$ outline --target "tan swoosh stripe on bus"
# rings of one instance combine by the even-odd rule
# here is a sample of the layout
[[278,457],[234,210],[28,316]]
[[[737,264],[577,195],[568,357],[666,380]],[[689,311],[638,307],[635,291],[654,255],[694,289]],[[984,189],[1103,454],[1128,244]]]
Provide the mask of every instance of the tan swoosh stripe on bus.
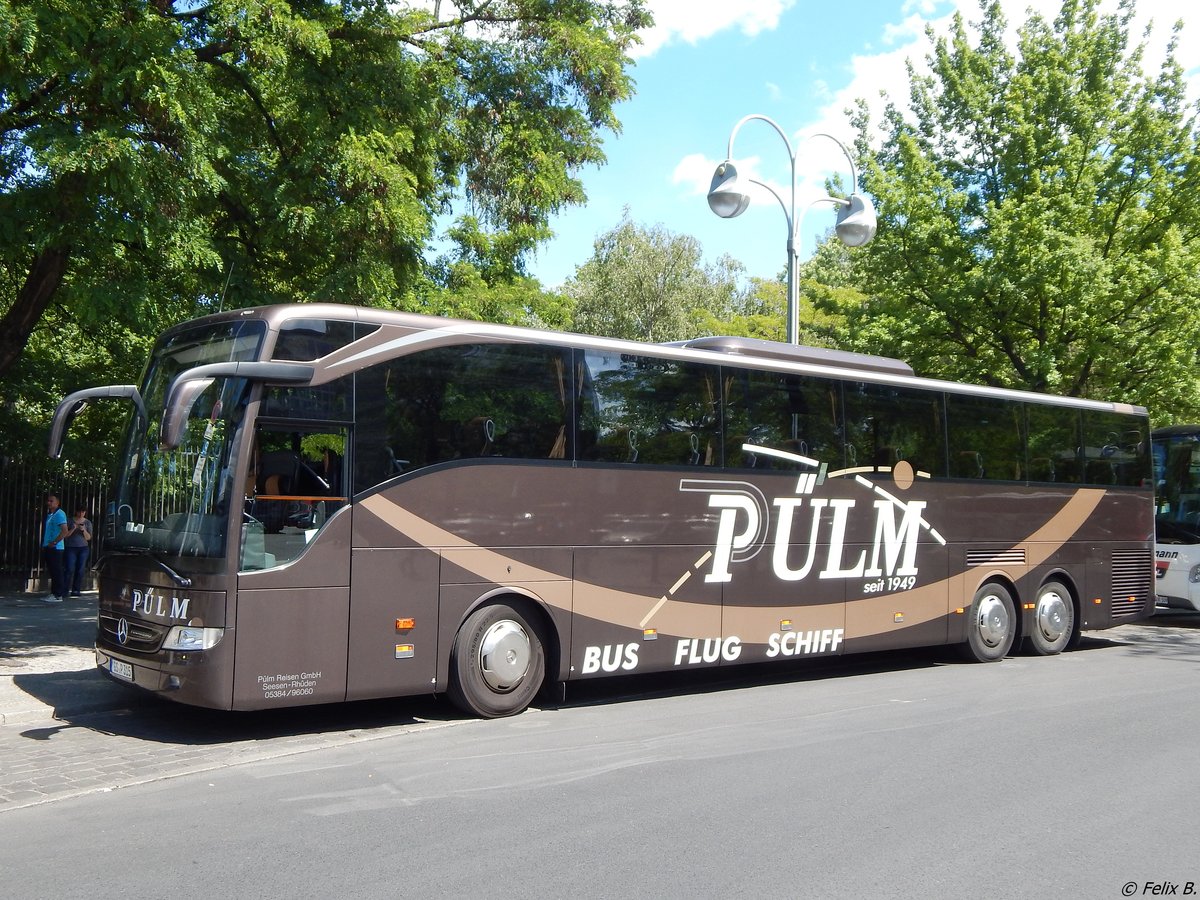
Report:
[[[490,581],[495,571],[502,571],[510,566],[519,567],[527,581],[569,580],[568,576],[535,568],[474,544],[414,514],[377,493],[361,502],[361,506],[420,545],[436,549],[472,549],[473,557],[454,560],[458,566],[470,566],[469,571]],[[660,598],[625,592],[577,581],[574,585],[574,612],[614,624],[633,623],[626,626],[634,628],[650,604],[658,603]],[[676,602],[676,606],[694,611],[696,604],[681,604]]]
[[894,632],[899,626],[895,619],[896,613],[903,613],[903,627],[919,625],[941,618],[948,610],[969,606],[979,582],[993,575],[1002,574],[1015,578],[1028,569],[1041,564],[1062,548],[1094,512],[1106,492],[1102,489],[1080,489],[1074,493],[1062,509],[1030,536],[1013,547],[1025,552],[1026,566],[1010,567],[976,568],[953,575],[943,581],[920,587],[904,593],[851,600],[846,607],[846,638],[868,637]]
[[[846,623],[842,622],[842,603],[805,606],[726,607],[721,611],[725,634],[738,634],[751,638],[778,630],[781,619],[792,619],[797,629],[847,627],[847,638],[864,637],[896,630],[894,615],[899,606],[906,627],[933,621],[947,614],[947,596],[953,607],[968,604],[976,582],[992,572],[977,569],[902,593],[850,600],[845,609]],[[647,612],[654,610],[651,624],[662,634],[698,638],[719,636],[694,628],[698,607],[718,606],[626,592],[578,580],[574,584],[574,613],[621,627],[642,630]],[[363,500],[360,506],[422,546],[438,549],[471,549],[473,564],[464,559],[455,559],[457,565],[470,565],[470,571],[484,579],[510,566],[521,570],[526,581],[566,581],[562,574],[535,568],[474,544],[422,518],[378,494]],[[1104,489],[1079,489],[1071,497],[1061,510],[1028,538],[1013,546],[1025,551],[1028,568],[1040,564],[1060,549],[1093,513],[1104,495]]]

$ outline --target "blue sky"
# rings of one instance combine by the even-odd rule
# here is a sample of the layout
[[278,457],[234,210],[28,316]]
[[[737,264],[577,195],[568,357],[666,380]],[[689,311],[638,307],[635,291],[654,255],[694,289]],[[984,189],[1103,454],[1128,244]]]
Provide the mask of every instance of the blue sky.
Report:
[[[976,0],[860,0],[845,5],[813,0],[647,0],[658,22],[640,49],[632,73],[637,83],[636,96],[618,108],[623,133],[605,137],[606,165],[582,173],[588,201],[557,216],[551,224],[557,236],[530,258],[530,273],[548,287],[562,285],[591,255],[595,238],[619,223],[626,207],[633,222],[697,237],[710,261],[726,253],[745,264],[750,276],[774,277],[785,268],[787,225],[779,203],[764,193],[739,219],[723,220],[711,213],[704,198],[715,166],[724,158],[731,130],[741,117],[756,112],[776,121],[798,149],[797,209],[823,194],[823,180],[839,173],[848,182],[849,166],[833,141],[806,136],[827,131],[849,145],[854,136],[844,111],[860,96],[877,106],[881,89],[901,102],[907,95],[906,59],[923,62],[929,45],[923,33],[927,22],[943,33],[952,13],[960,7],[967,22],[979,18]],[[1175,20],[1185,21],[1178,57],[1195,84],[1200,83],[1200,17],[1189,0],[1138,0],[1133,39],[1141,35],[1145,21],[1154,19],[1146,61],[1156,68]],[[789,156],[782,138],[763,122],[749,122],[738,134],[733,152],[740,173],[750,171],[788,196]],[[829,205],[816,205],[802,217],[801,257],[811,254],[819,235],[832,226],[834,217]],[[1018,27],[1031,7],[1052,18],[1060,6],[1057,0],[1003,0],[1010,27]]]

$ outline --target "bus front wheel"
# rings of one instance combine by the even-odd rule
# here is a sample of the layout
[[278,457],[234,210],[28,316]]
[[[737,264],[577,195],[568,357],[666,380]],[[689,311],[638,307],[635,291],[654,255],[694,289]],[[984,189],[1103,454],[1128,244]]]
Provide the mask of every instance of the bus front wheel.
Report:
[[1013,645],[1016,629],[1015,607],[1011,595],[1005,587],[996,583],[989,583],[980,587],[974,597],[970,608],[966,642],[962,648],[965,656],[969,661],[987,662],[996,661],[1005,657]]
[[1034,624],[1026,641],[1028,648],[1038,655],[1054,655],[1066,648],[1072,637],[1074,626],[1074,609],[1071,594],[1062,583],[1051,581],[1042,586],[1038,592],[1034,612]]
[[480,608],[469,616],[457,634],[451,656],[448,694],[452,702],[465,712],[487,718],[494,718],[517,714],[526,708],[539,690],[545,675],[545,653],[537,632],[522,614],[508,605],[496,604]]

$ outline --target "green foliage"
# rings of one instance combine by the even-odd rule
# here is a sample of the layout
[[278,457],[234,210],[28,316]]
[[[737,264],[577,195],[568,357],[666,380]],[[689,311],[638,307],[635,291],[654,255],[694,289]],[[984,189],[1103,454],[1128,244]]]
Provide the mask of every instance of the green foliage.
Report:
[[[1148,405],[1160,422],[1200,415],[1195,349],[1200,339],[1200,209],[1193,200],[1200,169],[1195,111],[1188,107],[1173,37],[1159,73],[1142,74],[1143,46],[1127,42],[1133,2],[1124,0],[1117,14],[1100,16],[1097,0],[1066,0],[1053,23],[1035,15],[1021,27],[1015,54],[1006,49],[1000,4],[983,0],[978,35],[973,37],[959,17],[949,38],[933,40],[930,77],[911,76],[911,115],[889,106],[882,125],[883,147],[865,166],[864,183],[879,205],[880,227],[876,240],[853,258],[857,277],[871,300],[850,312],[848,334],[855,348],[906,358],[923,374]],[[866,157],[870,127],[864,104],[857,113],[860,154]]]
[[786,285],[784,281],[752,278],[742,309],[723,319],[707,311],[702,311],[699,317],[701,333],[754,338],[767,340],[782,341],[786,340],[786,314],[787,308]]
[[863,252],[859,249],[852,251],[836,237],[831,230],[818,246],[813,256],[799,266],[799,343],[819,347],[842,348],[852,343],[849,327],[849,316],[861,308],[868,298],[859,288],[853,265],[853,255]]
[[567,296],[544,290],[536,279],[517,275],[490,285],[472,263],[460,261],[445,265],[437,275],[436,283],[430,283],[421,293],[417,311],[438,315],[521,326],[559,330],[569,329],[572,320],[573,305]]
[[[5,408],[33,402],[22,387],[44,381],[53,395],[90,371],[43,369],[61,339],[102,338],[105,352],[121,353],[121,333],[137,345],[166,323],[222,308],[315,300],[419,309],[428,299],[424,254],[438,218],[454,208],[468,210],[451,231],[458,258],[475,266],[492,289],[523,274],[522,256],[547,236],[549,215],[583,199],[580,168],[602,162],[601,133],[618,128],[614,106],[632,93],[627,53],[649,20],[641,0],[459,0],[440,21],[423,3],[386,0],[0,0],[0,374]],[[48,410],[41,402],[21,414],[44,418]],[[535,289],[517,280],[517,293]]]
[[304,434],[301,438],[301,454],[305,459],[314,460],[320,460],[326,450],[344,457],[346,453],[346,439],[344,434],[318,433]]
[[[798,286],[798,343],[805,346],[838,348],[849,341],[846,331],[846,312],[860,306],[867,298],[852,286],[854,277],[850,267],[849,251],[831,232],[810,259],[800,264],[797,272]],[[782,342],[786,341],[787,291],[785,269],[775,280],[752,278],[749,289],[740,300],[740,310],[723,320],[707,313],[702,320],[704,333],[749,337]]]
[[646,228],[629,221],[627,214],[619,225],[595,240],[593,257],[578,268],[563,288],[574,305],[574,328],[579,332],[654,342],[673,341],[717,333],[714,329],[721,320],[752,312],[746,292],[739,283],[742,266],[726,256],[714,264],[704,265],[701,247],[694,237],[672,233],[661,226]]
[[[94,385],[135,383],[141,375],[153,340],[152,336],[138,333],[117,322],[90,322],[83,326],[62,307],[55,305],[47,312],[42,325],[31,337],[27,349],[2,382],[6,400],[0,408],[0,458],[22,457],[30,460],[46,453],[48,415],[67,393]],[[92,464],[102,468],[111,465],[117,456],[130,408],[120,403],[91,402],[68,431],[62,458],[65,462]],[[172,323],[161,321],[160,328]]]

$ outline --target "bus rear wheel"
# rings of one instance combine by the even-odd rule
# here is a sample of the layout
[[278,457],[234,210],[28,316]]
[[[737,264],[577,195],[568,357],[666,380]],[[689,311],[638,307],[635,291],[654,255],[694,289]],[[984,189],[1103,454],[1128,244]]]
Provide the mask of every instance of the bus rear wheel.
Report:
[[970,608],[966,642],[961,648],[969,661],[988,662],[1000,660],[1007,655],[1013,644],[1016,631],[1016,619],[1014,602],[1008,590],[1000,584],[990,582],[980,587],[974,597]]
[[1070,641],[1074,630],[1074,608],[1070,592],[1062,583],[1051,581],[1040,587],[1035,603],[1034,623],[1026,642],[1027,648],[1039,655],[1054,655],[1065,649]]
[[504,603],[481,607],[469,616],[457,634],[451,656],[448,695],[452,702],[465,712],[487,718],[495,718],[517,714],[527,708],[541,686],[545,673],[545,653],[537,632],[520,612]]

